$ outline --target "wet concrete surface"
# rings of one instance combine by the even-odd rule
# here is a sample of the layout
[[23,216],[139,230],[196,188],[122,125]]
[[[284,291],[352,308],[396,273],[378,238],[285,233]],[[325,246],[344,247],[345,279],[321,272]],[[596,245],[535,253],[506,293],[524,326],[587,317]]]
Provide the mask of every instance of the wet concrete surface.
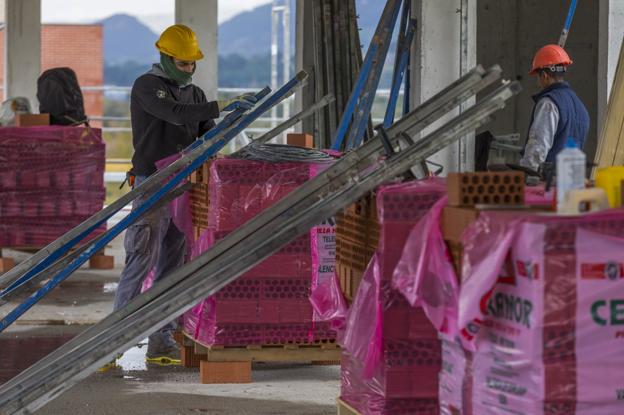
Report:
[[[141,346],[130,348],[118,362],[118,366],[103,372],[96,372],[80,382],[68,391],[35,413],[44,415],[157,414],[167,415],[182,414],[294,414],[315,415],[336,413],[335,400],[339,393],[340,368],[336,366],[316,366],[292,364],[254,364],[252,384],[224,385],[203,385],[199,383],[199,371],[178,366],[162,366],[146,364],[144,357],[147,348],[145,340]],[[100,320],[111,311],[115,288],[123,263],[122,238],[117,238],[106,252],[115,256],[116,269],[102,271],[82,268],[0,335],[0,383],[5,382],[79,333]],[[0,309],[0,316],[4,315],[25,298],[25,293]],[[27,258],[27,254],[17,252],[12,255],[18,261]]]
[[[199,384],[199,369],[190,369],[179,366],[163,366],[145,363],[147,339],[139,345],[125,352],[115,365],[94,373],[36,412],[40,415],[70,414],[74,415],[143,414],[172,414],[291,414],[320,415],[336,413],[335,400],[339,392],[340,367],[336,366],[312,366],[304,364],[254,364],[251,384],[212,385]],[[0,338],[0,347],[3,352],[0,361],[0,382],[4,382],[50,352],[77,333],[80,326],[23,327],[9,335],[3,334]]]
[[[237,385],[203,385],[199,383],[197,370],[174,366],[145,365],[143,358],[133,361],[125,356],[121,360],[122,367],[110,369],[102,373],[94,374],[36,413],[41,415],[64,414],[221,414],[336,414],[335,399],[339,368],[301,365],[263,365],[254,367],[252,384]],[[132,363],[144,368],[127,370]],[[134,350],[133,356],[140,356],[142,352]]]
[[77,326],[17,326],[8,332],[0,334],[0,384],[5,382],[42,358],[69,340],[84,328]]

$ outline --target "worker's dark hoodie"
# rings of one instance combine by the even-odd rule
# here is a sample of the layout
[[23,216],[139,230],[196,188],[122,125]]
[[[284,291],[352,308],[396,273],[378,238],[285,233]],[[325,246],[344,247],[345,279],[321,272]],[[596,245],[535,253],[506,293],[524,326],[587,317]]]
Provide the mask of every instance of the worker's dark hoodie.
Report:
[[171,79],[162,69],[159,64],[154,64],[151,70],[137,79],[133,86],[131,94],[131,119],[133,138],[134,154],[132,159],[134,174],[148,176],[156,171],[155,162],[176,153],[190,145],[197,137],[202,135],[216,124],[212,121],[220,116],[217,101],[208,102],[202,90],[193,84],[181,87]]

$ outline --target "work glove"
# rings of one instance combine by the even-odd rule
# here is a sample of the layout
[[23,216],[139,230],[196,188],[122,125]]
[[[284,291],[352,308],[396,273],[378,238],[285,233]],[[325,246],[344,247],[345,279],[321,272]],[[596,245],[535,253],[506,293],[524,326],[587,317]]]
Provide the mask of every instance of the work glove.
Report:
[[220,112],[228,112],[236,110],[241,108],[245,110],[250,110],[257,101],[256,96],[252,93],[246,93],[229,99],[217,101]]

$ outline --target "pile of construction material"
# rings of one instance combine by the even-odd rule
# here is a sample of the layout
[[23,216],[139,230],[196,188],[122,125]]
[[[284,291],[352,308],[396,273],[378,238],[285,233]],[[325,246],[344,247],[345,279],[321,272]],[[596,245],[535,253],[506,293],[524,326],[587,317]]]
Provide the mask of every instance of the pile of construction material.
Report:
[[[0,247],[41,247],[49,243],[102,209],[105,196],[103,177],[105,161],[105,146],[99,129],[75,127],[48,126],[40,127],[0,128],[0,215]],[[101,228],[91,235],[100,234],[105,229]]]
[[[538,199],[534,189],[525,188],[522,173],[469,173],[449,176],[446,197],[439,200],[404,237],[401,258],[394,262],[392,285],[416,311],[423,309],[442,339],[442,369],[439,373],[439,410],[413,409],[409,413],[471,414],[513,412],[531,414],[564,413],[623,413],[620,386],[624,380],[619,369],[623,363],[618,353],[621,334],[619,323],[620,298],[624,295],[624,243],[620,237],[624,228],[624,215],[620,209],[570,217],[535,214],[535,210],[551,210],[553,205],[546,192]],[[372,296],[361,287],[354,301],[354,306],[368,301],[360,295]],[[399,411],[357,410],[361,413],[403,413]],[[426,370],[414,370],[423,378],[430,376]],[[412,332],[411,325],[403,323],[403,331]],[[374,273],[369,266],[364,278]],[[384,256],[380,248],[377,258]]]
[[[623,413],[624,407],[621,398],[622,373],[621,336],[619,312],[624,288],[622,268],[624,244],[620,237],[624,228],[624,216],[620,210],[572,218],[528,216],[524,218],[481,211],[479,219],[467,230],[465,259],[470,265],[462,277],[462,290],[458,300],[462,307],[459,317],[459,338],[447,338],[444,342],[444,368],[440,381],[440,396],[443,413],[486,413],[495,410],[535,414],[566,413]],[[497,249],[497,244],[510,239],[509,251]],[[487,223],[490,231],[472,232]]]
[[[520,362],[529,359],[522,348],[534,344],[537,337],[512,342],[513,333],[528,334],[510,324],[523,324],[523,319],[484,325],[496,334],[482,337],[492,345],[476,353],[468,351],[450,332],[457,324],[457,315],[438,320],[437,308],[447,311],[448,302],[458,298],[460,261],[465,248],[461,236],[463,231],[485,212],[494,211],[511,222],[522,214],[529,215],[532,211],[524,206],[526,189],[522,172],[451,174],[447,181],[435,179],[383,186],[337,216],[338,273],[342,284],[353,296],[344,332],[338,335],[343,348],[341,397],[339,403],[341,413],[366,414],[436,414],[481,413],[496,404],[495,400],[506,394],[504,406],[519,405],[526,407],[529,401],[513,396],[515,392],[527,389],[530,385],[518,384],[502,375],[506,362],[515,366],[521,380],[526,372]],[[419,287],[407,286],[396,278],[409,267],[422,271]],[[496,252],[495,246],[483,249],[486,239],[491,246],[500,243],[500,238],[487,234],[468,246],[478,252]],[[534,282],[543,265],[535,267],[531,261],[519,263],[517,273]],[[435,261],[445,262],[453,281],[433,282],[438,276]],[[507,264],[501,272],[500,284],[508,283],[515,264]],[[424,308],[412,301],[416,293],[424,295],[429,304]],[[547,407],[570,408],[570,402],[545,402]],[[514,313],[499,312],[493,316],[503,320]],[[568,332],[551,331],[548,337],[566,336]],[[438,227],[439,242],[434,239],[431,224]],[[518,353],[518,360],[508,356],[515,344],[519,345],[513,354]],[[551,204],[545,200],[538,199],[539,210]],[[565,342],[562,337],[551,347],[562,348]],[[546,373],[552,382],[565,380]],[[499,376],[496,390],[491,390],[495,376]],[[509,289],[516,290],[522,285],[516,281]],[[543,326],[530,320],[531,327],[536,324],[538,332]],[[447,252],[453,252],[455,269]],[[371,259],[362,276],[361,267]],[[442,237],[450,244],[447,251]],[[562,389],[554,388],[551,393],[559,393]],[[485,298],[490,294],[487,290],[481,293]],[[494,229],[505,228],[488,223]],[[356,281],[345,282],[350,276]],[[474,365],[480,358],[479,369]],[[370,206],[375,199],[377,207]],[[525,413],[534,413],[533,407]],[[544,237],[543,233],[533,238]]]
[[[348,269],[350,247],[355,248],[352,235],[362,230],[344,221],[345,217],[353,217],[356,211],[372,217],[371,209],[376,209],[379,226],[379,240],[373,260],[369,265],[353,301],[347,320],[347,327],[341,343],[345,350],[342,358],[341,403],[363,414],[434,414],[438,407],[438,374],[441,368],[441,346],[435,329],[420,308],[413,308],[391,284],[394,269],[400,257],[410,230],[429,210],[445,192],[443,181],[435,179],[383,186],[376,191],[376,206],[362,206],[370,197],[347,209],[341,218],[337,234],[342,272]],[[359,269],[355,268],[353,275],[358,275]],[[353,263],[362,259],[351,258]]]
[[[326,249],[321,238],[312,239],[311,235],[316,235],[314,230],[291,243],[247,272],[235,282],[227,286],[216,295],[202,302],[185,315],[184,331],[203,345],[245,346],[256,345],[310,344],[335,341],[335,332],[331,330],[328,323],[317,321],[309,297],[314,288],[327,273],[322,271],[328,269],[333,278],[333,250]],[[215,159],[209,165],[199,170],[203,182],[192,198],[193,219],[198,238],[195,244],[193,255],[198,256],[217,242],[264,210],[268,208],[315,175],[326,163],[271,163],[259,161],[236,159]]]

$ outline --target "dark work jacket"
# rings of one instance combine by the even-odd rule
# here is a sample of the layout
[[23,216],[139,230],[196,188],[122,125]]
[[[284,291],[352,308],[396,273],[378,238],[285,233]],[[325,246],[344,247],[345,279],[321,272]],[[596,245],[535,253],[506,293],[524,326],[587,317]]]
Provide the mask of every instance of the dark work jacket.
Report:
[[219,118],[218,102],[208,102],[202,90],[198,87],[191,84],[181,88],[163,72],[159,65],[154,65],[151,70],[137,79],[132,88],[130,105],[134,152],[132,159],[134,174],[148,176],[156,171],[155,162],[179,152],[185,148],[215,125],[213,119]]
[[[567,82],[557,82],[544,89],[532,97],[536,104],[542,98],[547,97],[551,99],[557,107],[559,112],[559,120],[552,146],[546,158],[546,162],[554,162],[557,154],[565,147],[568,137],[573,138],[580,149],[583,149],[586,139],[590,124],[589,115],[584,105],[572,89]],[[531,125],[533,122],[533,114],[532,116]]]

